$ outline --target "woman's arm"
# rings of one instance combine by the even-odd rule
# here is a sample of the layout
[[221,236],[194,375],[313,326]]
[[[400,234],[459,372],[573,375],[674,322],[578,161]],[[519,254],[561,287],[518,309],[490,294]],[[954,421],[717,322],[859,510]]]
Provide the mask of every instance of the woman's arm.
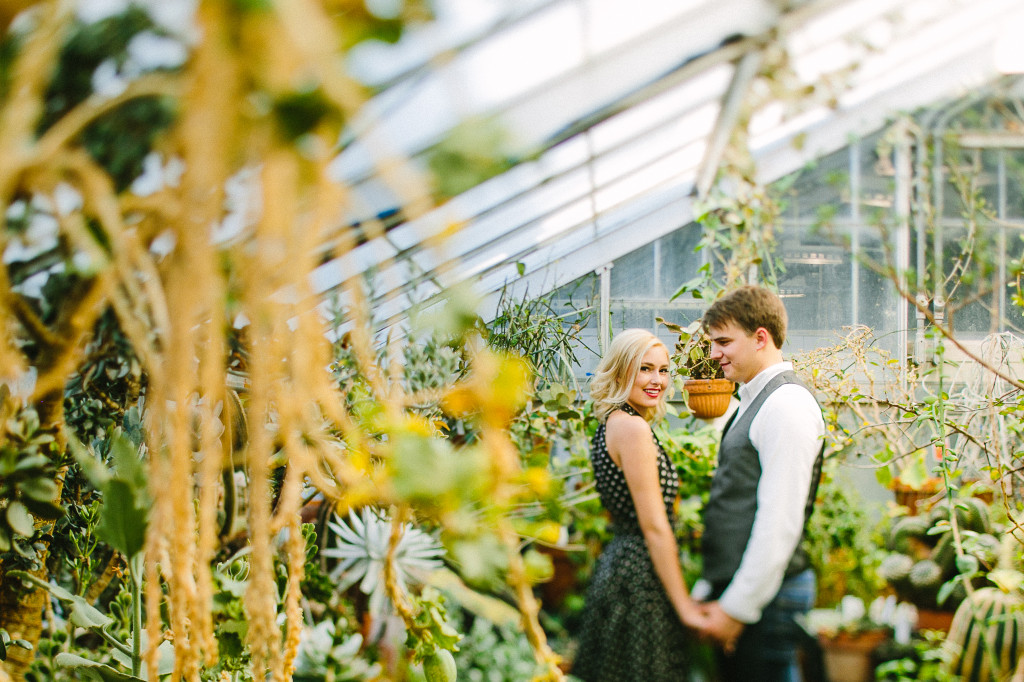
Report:
[[701,608],[690,597],[681,571],[677,543],[665,509],[659,477],[658,453],[650,427],[643,418],[620,412],[609,415],[606,431],[606,443],[611,457],[623,470],[637,514],[640,527],[643,534],[656,572],[681,621],[688,626],[698,628],[703,621]]

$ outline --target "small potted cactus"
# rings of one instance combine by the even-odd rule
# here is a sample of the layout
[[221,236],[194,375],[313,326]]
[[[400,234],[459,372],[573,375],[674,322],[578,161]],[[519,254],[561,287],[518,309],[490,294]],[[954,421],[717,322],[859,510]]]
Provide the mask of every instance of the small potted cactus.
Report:
[[893,522],[887,538],[888,555],[881,562],[878,572],[892,587],[900,599],[914,604],[920,612],[919,627],[930,629],[949,629],[955,608],[966,598],[967,589],[957,563],[957,549],[950,525],[950,512],[954,514],[960,531],[964,553],[977,563],[979,575],[972,579],[981,586],[981,575],[994,567],[998,556],[999,542],[994,535],[987,505],[976,498],[961,498],[939,504],[927,514],[901,517]]

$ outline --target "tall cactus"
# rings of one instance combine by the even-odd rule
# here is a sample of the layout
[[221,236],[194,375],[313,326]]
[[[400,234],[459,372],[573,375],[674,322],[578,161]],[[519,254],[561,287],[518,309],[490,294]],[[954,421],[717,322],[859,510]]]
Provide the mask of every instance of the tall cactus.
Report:
[[989,575],[998,586],[977,589],[957,609],[945,645],[950,654],[949,671],[965,682],[1001,682],[1010,680],[1024,649],[1024,600],[1020,595],[1020,585],[1024,577],[1013,568],[1013,556],[1017,543],[1013,535],[1007,534],[1002,543],[998,568]]
[[951,652],[950,671],[966,682],[980,682],[1009,680],[1015,668],[1024,644],[1024,603],[1018,595],[1006,592],[997,587],[980,588],[957,609],[946,643]]

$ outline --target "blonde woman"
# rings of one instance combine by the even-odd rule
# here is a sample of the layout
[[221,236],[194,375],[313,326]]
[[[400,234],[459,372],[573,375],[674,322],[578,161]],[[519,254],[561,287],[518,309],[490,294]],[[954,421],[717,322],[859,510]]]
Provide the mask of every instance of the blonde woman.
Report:
[[587,593],[582,629],[572,674],[588,682],[639,680],[649,682],[685,680],[689,667],[690,636],[685,626],[698,629],[704,623],[702,608],[690,598],[682,573],[673,528],[675,500],[679,485],[677,472],[655,437],[650,423],[664,416],[671,386],[668,348],[656,337],[644,329],[630,329],[617,334],[591,381],[591,395],[600,424],[592,442],[591,459],[598,493],[612,520],[614,537],[599,557]]

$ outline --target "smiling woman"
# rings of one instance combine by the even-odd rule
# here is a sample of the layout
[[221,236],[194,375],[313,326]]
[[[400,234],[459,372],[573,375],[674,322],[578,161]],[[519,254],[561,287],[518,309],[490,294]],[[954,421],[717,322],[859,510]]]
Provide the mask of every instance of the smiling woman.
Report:
[[636,375],[627,402],[632,407],[642,416],[646,416],[649,411],[654,410],[663,402],[663,397],[671,383],[669,369],[669,357],[667,349],[661,345],[650,347],[641,359],[639,370]]
[[628,679],[665,680],[685,679],[690,662],[690,639],[684,626],[697,627],[701,619],[698,607],[690,598],[682,574],[674,531],[674,505],[679,487],[679,476],[651,429],[650,423],[664,416],[665,402],[670,389],[668,348],[647,330],[631,329],[618,334],[598,366],[590,391],[600,423],[592,443],[591,458],[596,486],[601,502],[611,515],[614,536],[598,560],[587,594],[579,645],[572,673],[587,682]]
[[[642,329],[628,329],[617,334],[607,354],[601,361],[591,383],[591,396],[594,401],[595,416],[602,422],[606,421],[611,413],[630,400],[634,384],[640,374],[647,352],[659,348],[667,350],[663,343],[651,333]],[[650,422],[664,417],[666,400],[672,397],[672,384],[666,381],[664,389],[653,406],[653,411],[645,416]]]

